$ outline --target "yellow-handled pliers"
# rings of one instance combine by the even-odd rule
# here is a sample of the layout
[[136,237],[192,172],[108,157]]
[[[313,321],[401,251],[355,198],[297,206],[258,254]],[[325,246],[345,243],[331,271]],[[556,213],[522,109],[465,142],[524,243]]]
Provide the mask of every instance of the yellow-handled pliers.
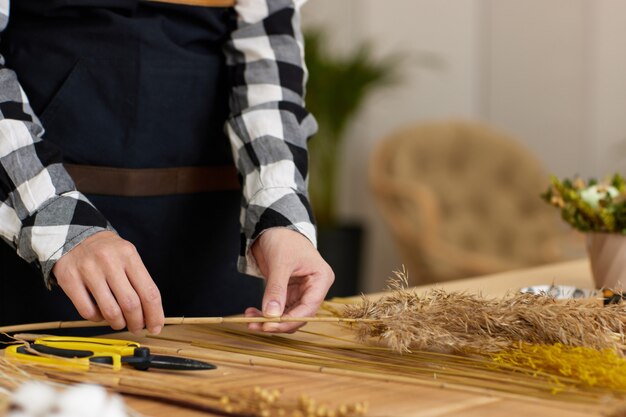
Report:
[[66,367],[77,370],[88,370],[92,364],[97,363],[110,365],[114,370],[120,370],[123,364],[127,364],[139,370],[146,370],[150,368],[156,368],[174,370],[201,370],[216,369],[215,365],[205,362],[176,356],[152,355],[149,349],[133,341],[113,339],[57,336],[47,336],[35,339],[34,343],[8,346],[4,353],[6,357],[20,362],[35,363],[46,365]]

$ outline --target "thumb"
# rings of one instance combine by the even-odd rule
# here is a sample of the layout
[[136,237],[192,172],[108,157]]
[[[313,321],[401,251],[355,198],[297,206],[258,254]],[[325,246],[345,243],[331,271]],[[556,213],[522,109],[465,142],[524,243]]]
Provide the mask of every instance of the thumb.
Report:
[[268,275],[266,287],[264,293],[262,305],[262,312],[265,317],[278,317],[282,316],[285,306],[287,293],[287,289],[290,277],[290,270],[283,268],[270,268]]

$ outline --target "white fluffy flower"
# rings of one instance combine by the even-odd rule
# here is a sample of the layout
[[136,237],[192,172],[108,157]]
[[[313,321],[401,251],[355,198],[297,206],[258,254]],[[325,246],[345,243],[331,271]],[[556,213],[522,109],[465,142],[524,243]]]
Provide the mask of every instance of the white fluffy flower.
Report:
[[49,413],[56,403],[57,393],[51,386],[38,382],[28,382],[20,386],[13,395],[12,402],[17,408],[21,412],[28,416],[44,416]]
[[64,391],[60,396],[57,403],[58,409],[62,414],[73,415],[85,417],[99,417],[100,413],[107,401],[107,393],[101,386],[84,384],[71,387]]
[[99,415],[99,417],[126,417],[126,413],[124,404],[122,398],[118,395],[114,395],[109,397],[109,399],[105,405],[103,409]]
[[619,191],[615,187],[611,186],[601,185],[595,185],[587,188],[581,191],[581,197],[583,201],[584,201],[594,208],[598,208],[600,200],[610,195],[613,199],[619,195]]
[[128,417],[120,395],[108,395],[107,391],[101,386],[85,384],[73,386],[64,391],[59,393],[50,386],[46,384],[35,382],[24,383],[13,395],[12,402],[16,409],[6,416],[9,417]]

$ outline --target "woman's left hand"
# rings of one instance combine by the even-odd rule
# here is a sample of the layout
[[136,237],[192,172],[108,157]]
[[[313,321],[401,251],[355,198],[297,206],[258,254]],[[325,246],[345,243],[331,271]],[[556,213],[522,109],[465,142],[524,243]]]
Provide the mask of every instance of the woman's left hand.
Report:
[[[303,235],[295,231],[285,228],[272,228],[264,232],[253,245],[251,250],[261,272],[266,279],[266,285],[262,305],[262,311],[251,307],[246,310],[245,315],[249,317],[259,316],[272,317],[311,317],[315,315],[334,280],[334,273],[310,241]],[[306,323],[285,322],[283,323],[251,323],[248,327],[253,330],[262,330],[267,332],[284,333],[292,333]]]

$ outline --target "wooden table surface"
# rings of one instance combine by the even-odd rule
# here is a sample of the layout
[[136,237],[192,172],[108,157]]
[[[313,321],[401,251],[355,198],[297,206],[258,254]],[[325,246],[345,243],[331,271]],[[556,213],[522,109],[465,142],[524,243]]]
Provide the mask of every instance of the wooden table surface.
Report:
[[[209,378],[218,386],[223,383],[232,386],[233,381],[242,388],[258,385],[268,388],[278,388],[286,395],[296,396],[304,392],[320,401],[335,404],[339,401],[368,401],[370,405],[367,416],[424,417],[472,416],[552,416],[564,413],[569,416],[600,416],[606,410],[599,406],[584,406],[552,400],[539,400],[500,394],[496,392],[472,392],[464,389],[446,388],[435,385],[392,382],[345,375],[330,375],[320,372],[280,369],[273,367],[237,365],[215,361],[219,369],[192,378]],[[581,288],[593,288],[587,260],[575,261],[463,280],[430,286],[418,287],[425,289],[434,287],[449,290],[460,290],[476,292],[491,296],[502,295],[509,291],[531,285],[551,284],[572,285]],[[180,408],[151,401],[127,397],[127,403],[143,415],[158,417],[195,417],[213,415],[198,411]],[[163,331],[162,336],[180,339],[212,338],[203,332],[202,326],[183,325],[166,327]],[[206,354],[207,350],[193,347],[180,345],[180,343],[150,338],[139,338],[126,334],[116,336],[128,338],[153,346],[184,348],[184,354],[189,356]],[[344,337],[350,337],[339,326],[324,324],[308,324],[305,329],[318,332],[333,332]],[[315,335],[297,333],[291,337],[315,340]]]

